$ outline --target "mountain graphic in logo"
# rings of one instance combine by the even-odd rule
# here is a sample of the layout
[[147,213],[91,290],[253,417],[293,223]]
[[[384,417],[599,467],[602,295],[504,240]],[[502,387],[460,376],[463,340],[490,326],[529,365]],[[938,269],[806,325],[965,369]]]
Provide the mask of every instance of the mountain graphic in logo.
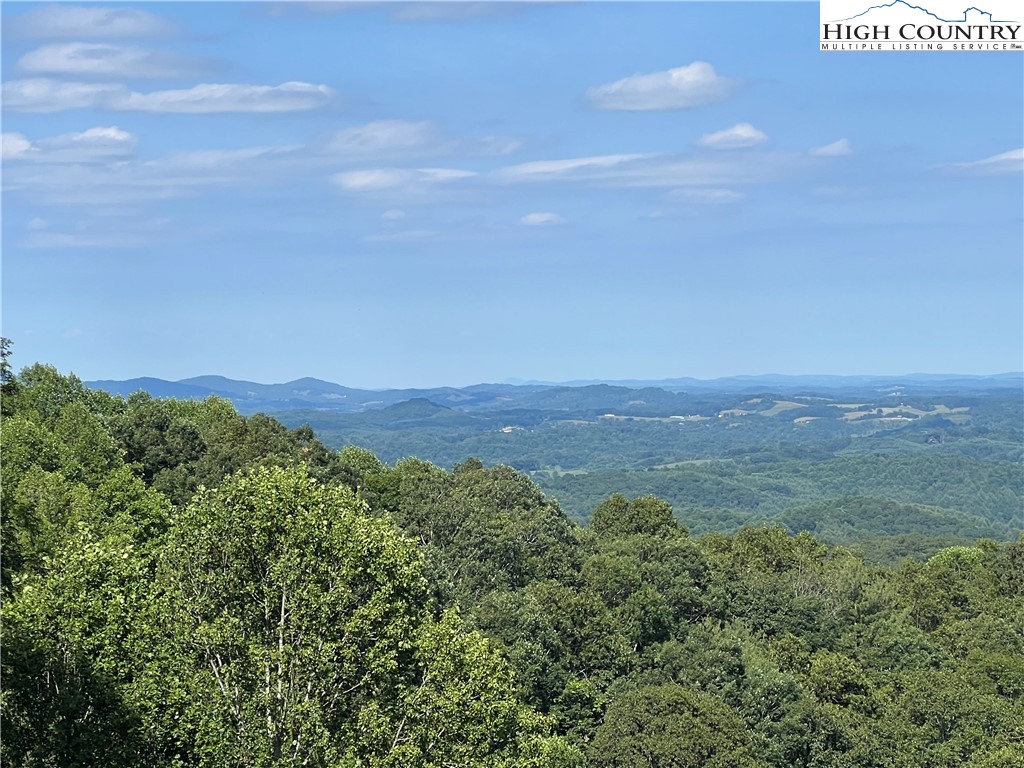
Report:
[[893,2],[880,5],[874,5],[855,15],[847,18],[835,20],[835,22],[845,22],[864,17],[871,12],[873,21],[897,10],[902,18],[907,12],[916,12],[915,15],[923,14],[939,22],[957,24],[971,23],[980,24],[1003,23],[1014,23],[1016,20],[1004,19],[992,19],[992,13],[973,6],[964,9],[962,18],[946,19],[921,6],[911,4],[905,0],[893,0]]

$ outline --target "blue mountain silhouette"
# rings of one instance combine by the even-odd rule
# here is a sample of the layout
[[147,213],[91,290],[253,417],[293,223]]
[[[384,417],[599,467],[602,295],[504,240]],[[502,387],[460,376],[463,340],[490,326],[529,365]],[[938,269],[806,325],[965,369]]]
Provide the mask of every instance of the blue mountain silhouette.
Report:
[[967,21],[967,14],[972,10],[989,17],[989,22],[996,23],[1008,23],[1012,20],[996,20],[992,18],[991,12],[985,11],[975,6],[967,7],[963,12],[963,17],[959,19],[945,19],[930,11],[926,8],[906,2],[906,0],[893,0],[893,2],[880,5],[875,5],[870,7],[864,11],[849,18],[837,20],[838,21],[849,21],[865,15],[874,10],[885,8],[890,8],[896,6],[904,6],[910,9],[921,11],[939,21],[947,23],[963,23]]

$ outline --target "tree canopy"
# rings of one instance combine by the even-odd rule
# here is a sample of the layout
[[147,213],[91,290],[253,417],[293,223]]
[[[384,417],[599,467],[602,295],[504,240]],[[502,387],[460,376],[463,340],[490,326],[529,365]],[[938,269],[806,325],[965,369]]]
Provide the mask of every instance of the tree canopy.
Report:
[[[252,766],[537,768],[735,766],[786,768],[917,766],[991,768],[1024,763],[1024,538],[924,546],[925,557],[882,566],[866,559],[856,540],[832,546],[781,525],[740,527],[736,532],[691,535],[681,511],[656,496],[613,493],[594,506],[591,526],[581,529],[525,474],[469,458],[450,471],[414,457],[388,464],[364,448],[328,451],[308,429],[287,429],[269,416],[241,417],[227,401],[178,402],[139,395],[123,399],[91,391],[75,378],[37,364],[3,381],[2,671],[2,762],[18,766]],[[920,515],[941,524],[942,512],[918,505],[876,506],[863,496],[795,508],[791,517],[832,528],[863,515]]]

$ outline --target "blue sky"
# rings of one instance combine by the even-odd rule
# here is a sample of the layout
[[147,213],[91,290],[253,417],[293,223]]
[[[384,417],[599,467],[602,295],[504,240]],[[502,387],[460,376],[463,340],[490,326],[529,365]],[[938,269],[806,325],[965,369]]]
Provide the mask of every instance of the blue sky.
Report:
[[172,379],[211,373],[271,383],[310,375],[354,386],[428,386],[512,379],[650,378],[768,373],[991,373],[1024,369],[1023,65],[1016,53],[818,52],[818,3],[315,4],[269,3],[3,4],[3,333],[14,340],[15,366],[40,360],[89,379],[149,375]]

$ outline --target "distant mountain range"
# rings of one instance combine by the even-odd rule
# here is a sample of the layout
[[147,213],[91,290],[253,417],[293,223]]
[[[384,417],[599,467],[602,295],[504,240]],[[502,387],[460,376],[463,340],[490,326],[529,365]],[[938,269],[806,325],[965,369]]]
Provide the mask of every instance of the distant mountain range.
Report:
[[585,380],[557,383],[532,381],[421,389],[366,390],[353,388],[313,378],[304,378],[281,384],[264,384],[211,375],[172,381],[149,377],[121,380],[85,381],[89,387],[125,397],[140,390],[161,398],[196,399],[218,396],[230,400],[241,413],[270,412],[311,409],[350,412],[371,411],[414,400],[423,406],[424,401],[458,411],[503,410],[518,408],[559,408],[570,402],[575,406],[582,400],[597,403],[640,400],[651,402],[672,393],[693,392],[813,394],[838,391],[905,392],[961,392],[1024,389],[1024,372],[982,376],[951,374],[911,374],[903,376],[765,375],[737,376],[706,380],[685,377],[661,380]]

